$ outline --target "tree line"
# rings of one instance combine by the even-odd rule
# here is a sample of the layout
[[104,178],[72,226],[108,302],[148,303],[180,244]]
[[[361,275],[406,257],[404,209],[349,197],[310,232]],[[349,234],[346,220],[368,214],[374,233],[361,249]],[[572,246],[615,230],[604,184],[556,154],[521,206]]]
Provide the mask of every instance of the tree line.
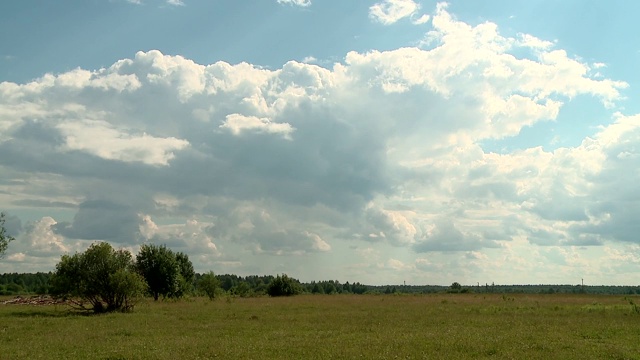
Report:
[[[308,294],[421,294],[462,292],[508,294],[522,293],[539,294],[545,294],[558,293],[562,294],[585,293],[593,294],[626,295],[640,294],[640,286],[584,285],[586,286],[568,284],[560,285],[547,284],[527,285],[500,285],[492,284],[476,286],[464,286],[458,291],[451,286],[431,285],[385,285],[381,286],[365,285],[358,282],[341,282],[336,280],[303,282],[294,279],[300,286],[300,293]],[[267,296],[268,286],[276,277],[271,275],[261,275],[241,276],[233,274],[215,274],[215,296],[233,296],[244,297]],[[38,273],[8,273],[0,274],[0,295],[45,295],[50,294],[50,279],[53,273],[36,272]],[[203,289],[202,279],[208,273],[195,273],[194,284],[186,295],[201,296],[207,296]]]

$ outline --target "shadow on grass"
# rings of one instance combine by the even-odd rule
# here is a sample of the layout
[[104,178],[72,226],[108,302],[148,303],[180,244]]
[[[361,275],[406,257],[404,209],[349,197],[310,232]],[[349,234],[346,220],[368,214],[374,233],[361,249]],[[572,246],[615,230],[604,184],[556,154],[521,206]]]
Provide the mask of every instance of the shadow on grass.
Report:
[[95,315],[91,312],[85,312],[75,311],[71,309],[42,310],[36,309],[25,309],[21,311],[12,311],[0,313],[0,317],[30,318],[62,318],[66,317],[87,316],[91,316]]

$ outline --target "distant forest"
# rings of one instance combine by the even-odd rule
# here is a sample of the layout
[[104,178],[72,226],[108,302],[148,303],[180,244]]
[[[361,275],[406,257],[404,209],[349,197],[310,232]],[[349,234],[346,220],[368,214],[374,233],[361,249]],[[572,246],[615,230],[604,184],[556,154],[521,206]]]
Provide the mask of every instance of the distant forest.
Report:
[[[305,283],[299,282],[303,293],[316,294],[419,294],[442,293],[501,293],[505,294],[518,293],[578,293],[624,295],[640,294],[640,286],[617,286],[597,285],[593,286],[571,285],[503,285],[491,284],[468,286],[455,283],[451,286],[431,285],[385,285],[381,286],[365,285],[358,282],[351,283],[347,281],[343,283],[336,280],[321,281]],[[46,295],[49,291],[49,283],[52,273],[39,273],[7,273],[0,275],[0,295],[10,296],[23,295]],[[266,295],[267,286],[273,280],[275,276],[239,276],[230,274],[216,275],[219,281],[220,291],[228,295],[243,297],[259,296]],[[196,284],[202,275],[196,274]],[[195,286],[192,292],[197,292]]]

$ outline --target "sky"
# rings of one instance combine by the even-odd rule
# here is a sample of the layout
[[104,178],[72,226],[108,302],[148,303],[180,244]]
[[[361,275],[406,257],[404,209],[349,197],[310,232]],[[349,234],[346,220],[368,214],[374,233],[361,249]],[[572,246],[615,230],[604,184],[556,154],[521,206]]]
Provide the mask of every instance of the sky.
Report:
[[16,238],[0,263],[0,272],[52,271],[62,255],[84,251],[92,242],[105,241],[135,254],[142,243],[159,244],[188,254],[198,272],[269,275],[284,273],[304,281],[329,279],[370,284],[581,284],[636,285],[640,282],[640,44],[639,2],[566,0],[491,1],[341,0],[28,0],[0,2],[0,210],[7,214],[6,228]]

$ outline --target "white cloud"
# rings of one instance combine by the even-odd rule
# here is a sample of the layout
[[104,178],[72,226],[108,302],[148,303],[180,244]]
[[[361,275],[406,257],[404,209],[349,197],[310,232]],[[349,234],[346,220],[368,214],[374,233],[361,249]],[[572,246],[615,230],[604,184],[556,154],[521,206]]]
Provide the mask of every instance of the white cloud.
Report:
[[315,57],[311,56],[306,56],[302,61],[303,63],[310,64],[317,63],[318,61]]
[[[552,266],[554,276],[574,265],[571,276],[594,266],[603,274],[616,273],[605,265],[637,242],[638,223],[633,209],[640,208],[637,191],[640,133],[639,115],[615,115],[578,146],[549,150],[537,147],[499,154],[483,151],[483,141],[516,136],[526,127],[558,119],[565,104],[580,96],[592,97],[609,107],[622,99],[626,83],[592,75],[595,64],[587,64],[548,41],[524,34],[511,37],[501,34],[497,25],[489,22],[473,26],[457,20],[441,3],[432,17],[418,17],[414,22],[430,21],[431,29],[423,45],[385,51],[351,52],[329,68],[293,60],[274,70],[246,63],[199,64],[186,58],[149,50],[99,70],[78,69],[55,75],[49,74],[25,84],[0,82],[0,204],[26,212],[57,211],[68,218],[45,218],[19,235],[29,246],[12,248],[0,270],[28,264],[30,269],[50,270],[61,252],[81,249],[93,240],[105,240],[134,249],[143,241],[166,243],[191,255],[199,270],[232,266],[241,273],[273,273],[287,270],[299,277],[314,277],[330,261],[337,278],[352,280],[345,271],[355,269],[361,281],[380,282],[382,273],[418,278],[426,274],[444,284],[481,275],[498,280],[507,277],[497,272],[509,264],[514,280],[542,276],[541,264]],[[387,1],[372,6],[372,14],[382,23],[417,17],[419,8],[415,2]],[[592,255],[590,248],[609,248],[608,257]],[[364,263],[348,264],[333,254],[344,254]],[[635,258],[623,258],[627,267],[635,270]]]
[[239,135],[246,131],[252,131],[276,134],[281,134],[286,138],[290,138],[291,134],[294,130],[290,124],[284,123],[274,123],[270,120],[266,118],[258,118],[254,116],[245,116],[238,114],[231,114],[226,116],[226,119],[220,127],[221,128],[229,129],[234,135]]
[[304,235],[311,239],[312,243],[311,249],[322,252],[327,252],[331,250],[331,246],[320,237],[319,235],[307,232],[304,232]]
[[547,50],[553,47],[554,43],[549,41],[543,40],[529,34],[518,34],[518,43],[520,46],[527,47],[533,49]]
[[410,269],[411,267],[403,263],[402,261],[395,259],[392,258],[387,261],[386,266],[393,270],[398,271]]
[[29,226],[26,232],[25,238],[20,240],[25,242],[28,250],[25,251],[27,255],[36,256],[40,255],[57,256],[68,252],[72,249],[65,244],[62,236],[55,234],[52,227],[58,223],[51,217],[45,217]]
[[148,242],[166,245],[176,251],[180,251],[191,254],[213,258],[217,258],[221,256],[221,252],[215,242],[215,240],[208,232],[213,225],[212,223],[199,221],[194,219],[189,219],[183,224],[178,224],[160,225],[155,224],[149,215],[143,215],[144,222],[140,227],[140,232]]
[[157,138],[144,133],[135,135],[113,129],[108,122],[95,120],[61,124],[57,127],[65,138],[65,144],[61,151],[68,151],[81,150],[104,159],[128,162],[140,162],[150,165],[168,165],[169,161],[175,157],[174,151],[181,150],[190,145],[187,141],[174,138]]
[[430,15],[424,14],[419,17],[415,19],[412,20],[412,23],[416,25],[419,25],[427,23],[430,19],[432,17],[428,16]]
[[371,203],[366,207],[366,215],[371,228],[364,231],[371,240],[384,240],[396,245],[405,245],[414,244],[418,231],[410,219],[416,214],[411,211],[395,211],[383,209]]
[[[419,4],[412,0],[385,0],[371,6],[369,9],[369,14],[370,18],[385,25],[391,25],[404,18],[410,17],[417,13],[420,8]],[[428,21],[428,17],[425,19],[424,15],[417,20],[418,25],[427,21]]]
[[312,3],[311,0],[277,0],[277,3],[282,4],[293,5],[297,6],[306,7],[311,6]]

